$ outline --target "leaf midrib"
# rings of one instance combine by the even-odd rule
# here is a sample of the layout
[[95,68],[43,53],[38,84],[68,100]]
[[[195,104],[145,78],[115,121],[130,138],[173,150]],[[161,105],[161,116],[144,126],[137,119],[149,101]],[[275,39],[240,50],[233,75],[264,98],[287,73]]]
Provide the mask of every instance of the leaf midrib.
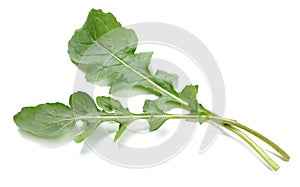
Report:
[[151,84],[156,88],[165,94],[169,96],[179,102],[183,105],[187,107],[188,105],[188,103],[183,100],[175,95],[174,95],[157,84],[141,73],[135,69],[133,68],[129,65],[123,60],[118,57],[106,48],[100,43],[98,41],[94,40],[94,43],[100,47],[110,55],[124,66],[139,76],[147,81]]
[[110,120],[127,119],[131,119],[133,118],[138,119],[142,119],[157,118],[162,118],[179,119],[196,119],[200,116],[199,115],[183,114],[147,114],[139,115],[135,114],[131,115],[115,115],[111,114],[113,115],[109,115],[101,116],[103,115],[87,116],[80,116],[73,118],[76,120],[94,119],[103,119]]

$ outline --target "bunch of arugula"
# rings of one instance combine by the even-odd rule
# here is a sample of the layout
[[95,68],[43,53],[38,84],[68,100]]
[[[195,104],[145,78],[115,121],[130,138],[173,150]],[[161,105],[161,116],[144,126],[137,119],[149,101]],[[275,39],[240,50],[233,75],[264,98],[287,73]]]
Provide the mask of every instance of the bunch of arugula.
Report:
[[[15,123],[23,130],[37,136],[46,137],[57,137],[71,131],[75,126],[77,121],[82,121],[86,129],[75,137],[74,141],[78,143],[84,140],[101,124],[106,121],[113,121],[119,124],[119,129],[116,133],[114,141],[117,141],[129,124],[136,120],[144,119],[149,121],[149,130],[152,131],[158,130],[164,122],[170,119],[184,119],[188,121],[198,121],[200,125],[204,122],[213,122],[232,132],[241,138],[247,143],[275,170],[279,170],[279,165],[274,162],[254,141],[245,134],[245,131],[259,138],[272,147],[281,155],[284,160],[288,161],[290,157],[278,146],[273,142],[261,134],[241,124],[234,120],[221,118],[198,103],[197,99],[198,87],[195,85],[187,85],[179,93],[175,88],[173,82],[177,82],[178,76],[161,70],[156,71],[154,75],[149,69],[149,65],[151,61],[152,52],[135,53],[138,41],[137,37],[134,31],[123,27],[121,25],[111,13],[105,13],[100,10],[91,9],[87,19],[82,28],[78,29],[69,41],[68,50],[71,60],[78,68],[84,72],[87,81],[100,85],[104,84],[110,86],[110,95],[122,89],[134,87],[142,88],[152,94],[156,95],[158,99],[152,100],[146,100],[143,107],[143,113],[139,114],[132,113],[117,100],[110,97],[100,96],[96,98],[96,102],[87,94],[83,92],[77,92],[71,95],[69,101],[69,106],[61,103],[51,103],[41,104],[35,107],[24,107],[19,113],[14,116]],[[173,108],[181,108],[188,111],[188,114],[171,114],[167,111]]]

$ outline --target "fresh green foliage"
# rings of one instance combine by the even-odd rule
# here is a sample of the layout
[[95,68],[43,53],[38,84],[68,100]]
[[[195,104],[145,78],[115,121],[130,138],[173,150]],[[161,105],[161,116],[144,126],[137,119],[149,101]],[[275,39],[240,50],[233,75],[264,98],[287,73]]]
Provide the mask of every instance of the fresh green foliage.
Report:
[[53,137],[60,136],[70,131],[74,127],[75,123],[72,110],[71,108],[61,103],[49,103],[45,104],[41,104],[35,107],[24,107],[19,113],[14,116],[14,120],[17,125],[23,130],[31,133],[38,136],[45,137]]
[[[119,128],[113,141],[117,141],[132,122],[136,120],[148,120],[149,124],[149,130],[152,131],[158,130],[168,119],[183,119],[201,124],[206,121],[213,122],[234,133],[247,143],[276,171],[279,167],[252,139],[245,134],[245,131],[261,139],[275,149],[285,160],[289,160],[289,156],[276,144],[259,133],[241,124],[234,120],[227,119],[223,119],[207,109],[197,101],[198,86],[194,85],[187,85],[180,91],[176,91],[175,84],[178,80],[178,76],[161,70],[152,73],[149,68],[153,52],[135,53],[137,46],[138,40],[134,31],[123,27],[121,25],[111,13],[104,13],[103,11],[94,9],[90,11],[87,19],[82,28],[76,30],[68,45],[68,52],[72,61],[78,68],[84,72],[87,81],[101,85],[106,85],[110,86],[110,95],[122,89],[126,89],[136,87],[142,88],[149,92],[158,96],[156,100],[145,100],[143,108],[143,113],[137,114],[131,112],[118,101],[110,97],[100,96],[96,98],[96,102],[88,95],[82,92],[78,92],[71,95],[69,101],[69,106],[59,103],[52,103],[42,104],[35,107],[25,107],[19,113],[14,116],[15,123],[23,130],[38,136],[49,137],[54,137],[62,135],[70,131],[74,128],[77,121],[82,121],[84,125],[84,130],[74,137],[74,141],[78,143],[86,139],[89,135],[93,133],[98,126],[107,121],[112,121],[119,124]],[[171,114],[167,112],[173,108],[180,108],[187,110],[188,114]]]
[[105,14],[100,10],[91,10],[87,19],[82,28],[77,30],[69,42],[68,52],[73,63],[78,66],[78,68],[85,72],[87,81],[95,83],[103,83],[111,86],[110,93],[114,93],[119,90],[134,87],[141,87],[151,91],[163,97],[167,97],[164,100],[176,102],[182,104],[182,100],[172,84],[178,80],[177,75],[171,74],[161,70],[157,71],[153,76],[149,70],[149,65],[151,61],[152,52],[135,53],[138,40],[133,30],[127,29],[120,25],[112,14]]
[[83,92],[76,92],[70,96],[69,103],[70,107],[60,103],[52,103],[42,104],[35,107],[24,107],[19,113],[14,116],[14,121],[19,127],[21,129],[37,136],[52,137],[60,136],[70,131],[75,127],[75,123],[80,120],[85,124],[85,130],[79,134],[73,140],[78,143],[82,141],[86,138],[102,123],[108,121],[112,121],[121,124],[116,134],[114,140],[118,140],[129,124],[138,119],[145,119],[149,121],[150,126],[150,130],[156,130],[158,123],[160,126],[164,122],[169,119],[175,118],[192,119],[192,118],[197,119],[197,115],[192,116],[186,115],[173,115],[162,112],[153,102],[147,109],[147,112],[140,114],[135,114],[129,111],[128,108],[123,107],[119,101],[109,97],[100,96],[96,98],[96,104],[94,101],[89,95]]
[[144,105],[144,112],[150,113],[151,115],[151,117],[149,119],[150,131],[153,131],[158,129],[163,123],[169,119],[167,116],[163,115],[164,114],[163,109],[162,111],[157,103],[158,102],[153,102],[149,100],[147,100]]
[[[176,103],[180,105],[186,105],[186,108],[191,110],[191,113],[198,114],[198,106],[196,96],[198,91],[197,86],[186,86],[179,94],[175,89],[173,83],[178,80],[178,76],[159,70],[153,75],[149,70],[149,66],[153,52],[134,53],[136,49],[138,40],[133,30],[123,28],[119,22],[110,14],[105,14],[100,10],[91,10],[87,19],[83,27],[75,32],[69,43],[69,54],[72,62],[78,66],[81,70],[85,72],[87,80],[94,83],[99,83],[104,82],[111,87],[110,93],[114,93],[121,89],[133,87],[142,87],[155,93],[161,96],[155,102],[158,110],[163,111],[161,107],[165,106],[169,103]],[[160,119],[154,118],[150,120],[150,124],[156,123],[156,125],[151,125],[149,130],[156,130],[168,119]]]
[[103,97],[98,97],[97,96],[96,101],[99,107],[103,108],[104,111],[110,114],[113,114],[116,118],[116,123],[117,121],[120,125],[119,124],[119,129],[116,134],[114,140],[115,141],[119,139],[119,138],[126,129],[129,124],[135,120],[138,119],[137,116],[129,111],[128,108],[124,108],[120,102],[116,100],[109,97],[105,97],[101,96]]

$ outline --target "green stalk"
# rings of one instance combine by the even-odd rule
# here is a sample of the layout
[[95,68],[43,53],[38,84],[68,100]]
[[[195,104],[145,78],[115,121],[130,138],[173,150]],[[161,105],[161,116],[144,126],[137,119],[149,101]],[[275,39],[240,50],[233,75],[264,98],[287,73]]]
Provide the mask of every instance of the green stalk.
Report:
[[[269,157],[265,151],[253,141],[253,140],[240,130],[241,129],[246,131],[250,133],[259,138],[272,147],[282,156],[284,160],[288,161],[290,157],[277,145],[269,139],[264,136],[256,131],[239,123],[236,121],[229,119],[224,119],[211,112],[206,110],[201,104],[202,110],[205,114],[201,114],[205,119],[205,121],[211,121],[216,123],[223,127],[232,132],[241,138],[255,150],[266,162],[272,168],[276,171],[279,169],[279,165]],[[138,119],[145,119],[147,120],[153,116],[152,114],[142,113],[144,114],[121,115],[117,115],[91,116],[85,116],[77,117],[76,120],[89,119],[98,119],[102,121],[117,119],[129,119],[133,118]],[[159,114],[161,115],[156,114],[155,117],[159,117],[163,118],[166,117],[170,119],[192,119],[197,120],[200,115],[184,114]],[[80,137],[74,141],[80,142],[87,136],[96,129],[91,129],[91,132],[89,131],[83,136],[84,138]]]
[[272,141],[258,132],[236,121],[231,119],[224,119],[217,117],[213,116],[209,116],[208,119],[215,122],[219,122],[232,125],[233,126],[237,127],[246,131],[257,137],[263,141],[270,146],[280,154],[285,161],[287,161],[291,158],[290,157],[285,151]]
[[73,119],[77,120],[94,119],[105,120],[122,119],[133,119],[131,118],[140,119],[146,119],[146,120],[153,116],[162,118],[166,117],[170,119],[192,119],[197,120],[199,116],[198,115],[184,114],[157,114],[153,115],[144,113],[146,114],[142,114],[124,115],[113,115],[115,114],[109,115],[98,115],[92,116],[94,115],[88,116],[80,116]]
[[257,145],[254,141],[241,131],[234,127],[230,125],[226,124],[225,125],[221,125],[225,128],[229,130],[234,133],[240,137],[254,149],[269,165],[276,171],[280,168],[278,164],[269,157],[262,148]]

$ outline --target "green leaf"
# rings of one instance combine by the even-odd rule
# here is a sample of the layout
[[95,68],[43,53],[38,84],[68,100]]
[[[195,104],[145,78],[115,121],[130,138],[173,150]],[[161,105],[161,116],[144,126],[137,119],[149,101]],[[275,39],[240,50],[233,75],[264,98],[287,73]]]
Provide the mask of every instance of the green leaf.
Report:
[[116,134],[114,138],[114,142],[116,142],[124,132],[127,128],[128,125],[121,125],[120,124],[119,129],[116,133]]
[[160,108],[157,102],[154,102],[150,100],[146,100],[143,108],[144,112],[150,113],[151,115],[151,116],[148,120],[149,125],[150,127],[150,131],[154,131],[160,128],[163,124],[163,123],[169,119],[164,111],[160,109]]
[[[180,104],[169,97],[164,96],[154,100],[146,100],[143,107],[143,111],[145,112],[149,112],[155,116],[149,119],[150,129],[150,131],[156,130],[161,127],[161,125],[169,118],[163,117],[156,117],[158,114],[161,115],[167,114],[165,112],[171,109],[181,107]],[[196,99],[198,91],[198,86],[188,85],[178,94],[180,98],[188,103],[188,108],[187,108],[190,112],[190,114],[197,115],[199,114],[199,111],[197,99]],[[203,120],[201,116],[199,116],[198,121],[201,125],[203,123],[204,119]],[[185,120],[188,121],[195,121],[195,119],[191,118],[190,120],[189,118]]]
[[[188,110],[189,110],[191,114],[198,114],[199,106],[196,97],[197,97],[198,87],[198,86],[187,85],[179,94],[178,92],[179,98],[188,103],[188,108],[183,107]],[[173,98],[165,96],[163,96],[150,102],[155,102],[155,105],[159,107],[160,109],[161,110],[165,112],[174,108],[182,108],[181,103],[178,103],[180,102],[174,100]],[[144,110],[146,106],[145,105],[149,104],[150,101],[146,101],[144,104]]]
[[177,82],[178,76],[159,70],[153,75],[149,70],[149,66],[152,56],[152,52],[134,53],[135,52],[138,41],[137,37],[133,30],[123,28],[110,13],[105,14],[100,10],[96,10],[92,9],[82,28],[78,29],[70,40],[68,47],[68,51],[71,59],[74,64],[85,73],[87,81],[95,83],[111,85],[110,93],[115,93],[121,89],[125,89],[131,87],[141,87],[156,93],[157,95],[170,97],[179,100],[178,94],[174,88],[174,82]]
[[68,52],[74,64],[83,64],[80,67],[84,69],[84,62],[88,57],[89,53],[86,53],[94,42],[102,36],[111,31],[122,26],[121,25],[120,23],[116,21],[115,17],[110,13],[104,13],[100,10],[98,10],[92,9],[89,14],[87,19],[86,22],[81,29],[75,31],[75,33],[72,38],[69,42],[69,45]]
[[116,134],[114,140],[115,141],[117,141],[126,129],[128,125],[138,118],[137,117],[137,116],[132,113],[128,110],[128,108],[123,107],[121,103],[119,101],[112,98],[110,97],[100,96],[96,98],[96,101],[99,107],[101,107],[105,112],[109,112],[110,115],[114,116],[114,119],[109,120],[112,121],[119,123],[119,129]]
[[[141,87],[156,94],[159,98],[153,101],[147,100],[144,105],[144,113],[140,114],[133,114],[118,101],[108,97],[97,97],[97,104],[104,110],[99,110],[91,97],[83,92],[74,93],[70,98],[70,107],[60,103],[48,103],[39,105],[35,107],[24,107],[19,113],[14,116],[15,123],[23,130],[38,136],[49,137],[54,137],[62,135],[70,131],[74,128],[76,121],[80,120],[84,122],[86,128],[84,132],[74,138],[74,141],[81,142],[93,132],[103,121],[113,121],[119,123],[119,129],[116,134],[114,141],[118,140],[131,122],[137,119],[148,119],[151,131],[156,130],[168,119],[197,119],[200,124],[207,120],[214,122],[229,130],[239,136],[246,142],[276,171],[279,167],[256,143],[245,134],[239,130],[239,128],[248,132],[256,136],[271,146],[287,160],[290,158],[280,147],[259,133],[233,120],[221,118],[198,103],[196,98],[198,91],[198,86],[187,85],[179,94],[174,88],[178,79],[177,75],[172,74],[159,70],[153,75],[149,70],[149,66],[152,56],[152,52],[135,53],[138,41],[134,31],[129,29],[123,28],[111,13],[105,13],[100,10],[96,10],[92,9],[86,21],[81,29],[76,30],[68,45],[68,52],[73,63],[80,69],[85,72],[87,81],[101,84],[105,83],[110,86],[110,93],[114,93],[122,89],[130,87]],[[190,111],[190,114],[167,114],[166,111],[173,107],[179,107]],[[170,107],[170,103],[176,104]]]
[[94,130],[104,121],[98,118],[88,118],[91,117],[97,117],[100,113],[93,99],[87,94],[79,91],[71,95],[69,99],[69,103],[71,107],[75,117],[76,117],[81,120],[84,124],[84,128],[83,132],[82,132],[74,138],[74,141],[78,143],[82,141],[94,131]]
[[132,88],[138,86],[145,88],[149,88],[150,90],[154,90],[153,85],[149,83],[147,79],[148,79],[153,76],[150,74],[149,67],[148,67],[151,61],[151,58],[153,53],[151,52],[146,52],[142,53],[132,54],[128,54],[124,57],[123,61],[127,63],[129,65],[127,66],[122,65],[123,68],[116,72],[115,73],[116,76],[113,81],[111,85],[110,93],[115,93],[120,90],[123,89],[127,89]]
[[77,143],[79,143],[83,141],[96,130],[101,123],[103,121],[99,121],[97,124],[92,127],[86,130],[82,133],[81,133],[74,138],[72,139]]
[[105,112],[114,112],[119,111],[126,112],[130,113],[128,109],[122,106],[122,105],[119,101],[112,98],[110,97],[100,96],[96,98],[97,105],[102,108]]
[[87,94],[79,91],[71,95],[69,99],[69,103],[72,109],[75,116],[92,115],[97,115],[98,109],[93,99]]
[[195,86],[191,85],[186,85],[188,86],[185,86],[181,92],[179,94],[182,99],[186,101],[189,101],[191,97],[192,98],[196,98],[196,96],[198,92],[198,87],[196,84]]
[[104,70],[108,67],[118,70],[124,68],[122,64],[117,60],[120,58],[124,58],[127,54],[131,54],[135,51],[137,42],[137,38],[133,30],[123,28],[120,23],[118,23],[113,15],[109,13],[103,13],[102,10],[91,10],[87,19],[85,23],[82,28],[77,30],[69,42],[68,52],[73,63],[74,63],[82,70],[87,73],[87,77],[89,81],[94,81],[98,80],[107,76],[110,77],[112,73],[108,72],[100,74],[94,74],[92,67],[98,66],[97,67]]
[[55,137],[60,136],[70,131],[74,128],[75,122],[76,122],[71,108],[61,103],[48,103],[46,104],[41,104],[35,107],[24,107],[19,113],[14,116],[14,120],[18,127],[23,130],[37,136],[46,137]]
[[157,117],[154,115],[150,117],[148,121],[150,126],[149,130],[152,131],[158,130],[163,124],[165,122],[170,118],[164,117]]
[[[149,66],[152,56],[152,52],[135,53],[138,41],[137,37],[133,30],[127,29],[121,26],[113,15],[104,13],[100,10],[92,10],[82,28],[77,30],[69,42],[69,54],[73,63],[86,74],[86,79],[90,82],[102,84],[107,84],[110,88],[111,94],[123,89],[129,89],[135,87],[141,87],[157,95],[158,99],[154,100],[153,103],[160,111],[160,113],[176,107],[181,107],[190,111],[190,114],[197,114],[200,112],[196,97],[199,87],[190,85],[185,87],[179,94],[176,90],[175,86],[178,80],[178,76],[158,69],[154,75],[149,70]],[[113,102],[103,98],[101,102],[99,97],[98,105],[103,108],[107,113],[120,108],[120,105],[112,106],[107,106],[106,102]],[[150,130],[157,129],[168,119],[155,117],[150,119],[151,123]],[[125,123],[119,121],[120,126]],[[129,115],[131,115],[130,112],[125,110]]]
[[[190,112],[190,114],[197,115],[198,115],[200,111],[198,106],[198,102],[196,97],[197,97],[198,90],[198,86],[196,85],[197,86],[190,85],[186,85],[183,90],[179,93],[180,98],[187,102],[188,104],[188,109]],[[202,124],[204,119],[199,115],[198,120],[199,123]],[[190,119],[186,119],[186,121],[198,121],[196,120]]]
[[171,74],[162,70],[157,70],[155,76],[157,78],[165,81],[165,83],[169,83],[167,84],[174,86],[178,84],[178,75],[174,74]]
[[[153,105],[156,105],[159,110],[157,114],[163,114],[164,109],[161,107],[166,106],[170,103],[177,104],[172,107],[177,106],[180,104],[185,104],[191,106],[191,113],[197,112],[199,107],[193,108],[198,105],[194,102],[196,97],[192,89],[184,89],[181,95],[174,88],[178,80],[178,76],[174,74],[170,74],[159,69],[153,76],[149,70],[149,66],[152,56],[152,52],[135,53],[138,40],[133,30],[127,29],[121,26],[111,14],[106,14],[99,10],[92,10],[82,28],[77,30],[69,42],[69,54],[72,62],[85,72],[87,81],[101,84],[105,83],[110,86],[110,93],[114,93],[122,89],[137,87],[142,87],[160,96]],[[118,111],[122,112],[116,115],[132,115],[129,111],[123,108],[120,103],[114,101],[104,97],[98,97],[97,104],[107,112]],[[159,117],[152,117],[150,120],[150,130],[158,129],[167,119]],[[123,118],[115,121],[120,123],[120,127],[124,125],[122,129],[126,127],[128,120]],[[102,20],[100,25],[98,20]],[[186,94],[192,94],[187,97]]]
[[200,125],[204,122],[205,122],[205,117],[201,116],[200,114],[198,117],[198,121]]
[[186,85],[183,90],[179,93],[180,98],[188,103],[188,106],[191,114],[198,114],[198,103],[196,98],[197,96],[198,90],[198,86],[196,85],[197,86],[190,85]]

